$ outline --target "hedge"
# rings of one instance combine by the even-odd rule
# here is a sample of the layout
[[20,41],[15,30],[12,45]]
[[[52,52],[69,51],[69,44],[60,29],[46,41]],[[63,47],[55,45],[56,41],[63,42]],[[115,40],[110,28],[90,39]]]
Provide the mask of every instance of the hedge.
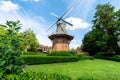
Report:
[[39,56],[35,55],[31,56],[27,55],[29,56],[22,56],[23,59],[26,65],[27,64],[32,65],[37,64],[41,64],[54,63],[68,62],[75,62],[79,60],[80,59],[76,56]]
[[87,56],[83,54],[79,54],[77,55],[79,58],[79,60],[94,60],[94,57],[92,56]]
[[100,52],[101,53],[97,53],[97,54],[93,56],[96,58],[109,60],[120,62],[120,55],[116,55],[112,53],[107,53],[105,54],[104,52],[104,54]]
[[75,52],[73,51],[54,51],[50,52],[46,55],[51,56],[74,56],[75,54]]
[[107,57],[111,57],[115,55],[115,53],[107,52],[100,52],[95,54],[98,56],[100,55],[101,57],[101,55]]
[[116,55],[112,57],[107,57],[106,59],[114,61],[120,62],[120,55]]
[[26,52],[23,54],[28,55],[35,55],[44,54],[41,52]]

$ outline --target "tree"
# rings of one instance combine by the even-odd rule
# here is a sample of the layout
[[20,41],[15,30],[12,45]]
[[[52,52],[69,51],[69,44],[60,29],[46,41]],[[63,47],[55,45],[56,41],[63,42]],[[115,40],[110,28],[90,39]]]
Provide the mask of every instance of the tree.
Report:
[[96,11],[93,22],[93,28],[96,29],[100,30],[101,31],[106,35],[108,36],[108,41],[107,45],[109,49],[109,53],[110,52],[117,54],[120,52],[120,48],[118,47],[117,40],[118,33],[120,32],[120,10],[119,10],[115,12],[114,11],[114,7],[112,5],[108,4],[102,4],[104,5],[99,4],[96,9]]
[[29,51],[37,51],[37,50],[39,46],[39,44],[35,34],[31,29],[26,30],[24,33],[23,31],[23,35],[25,35],[24,39],[24,43],[26,46],[26,50]]
[[97,29],[92,29],[94,30],[87,32],[89,33],[86,33],[82,41],[83,46],[82,44],[82,50],[86,52],[89,52],[91,56],[92,55],[93,55],[97,53],[98,52],[107,52],[108,51],[107,42],[107,35],[105,35],[100,31]]
[[19,73],[17,72],[21,71],[21,66],[20,68],[19,63],[22,63],[22,61],[20,57],[21,54],[23,54],[24,50],[22,46],[23,38],[23,36],[17,34],[19,34],[19,31],[21,27],[20,21],[14,21],[16,22],[12,21],[8,21],[5,23],[7,24],[1,27],[4,27],[6,31],[5,32],[4,34],[0,34],[0,70],[2,70],[4,74],[13,73]]

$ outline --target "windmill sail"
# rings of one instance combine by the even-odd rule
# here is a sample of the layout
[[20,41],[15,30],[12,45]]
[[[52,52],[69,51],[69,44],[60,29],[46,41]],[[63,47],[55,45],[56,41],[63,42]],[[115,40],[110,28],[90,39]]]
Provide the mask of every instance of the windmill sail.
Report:
[[[61,17],[59,17],[57,15],[51,12],[51,15],[58,19],[53,25],[50,26],[46,31],[47,31],[51,28],[56,24],[57,25],[57,28],[64,28],[59,25],[63,24],[63,22],[71,26],[74,26],[70,23],[62,19],[72,8],[70,8],[66,10]],[[62,21],[62,23],[58,24],[59,22]],[[64,29],[60,29],[64,31],[66,31],[64,30],[65,28]],[[64,26],[65,27],[65,26]],[[58,29],[57,30],[58,30]]]

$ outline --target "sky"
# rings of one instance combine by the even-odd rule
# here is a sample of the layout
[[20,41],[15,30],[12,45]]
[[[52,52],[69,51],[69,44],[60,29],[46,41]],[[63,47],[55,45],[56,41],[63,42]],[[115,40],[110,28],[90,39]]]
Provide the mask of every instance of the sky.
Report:
[[62,18],[65,20],[73,24],[73,26],[68,26],[67,24],[67,32],[72,35],[74,35],[74,39],[72,40],[70,44],[70,48],[75,48],[81,45],[82,44],[82,40],[85,34],[91,30],[92,26],[92,22],[95,12],[96,9],[95,9],[98,4],[102,4],[109,3],[115,7],[115,11],[116,10],[120,9],[120,0],[0,0],[0,24],[5,24],[6,22],[6,20],[14,20],[12,21],[20,20],[22,27],[21,32],[22,32],[30,28],[33,30],[36,35],[37,39],[38,39],[39,43],[47,46],[51,46],[52,44],[52,43],[48,37],[50,34],[56,31],[56,26],[53,26],[50,30],[46,32],[46,29],[50,26],[55,23],[57,19],[49,13],[54,13],[60,17],[68,8],[72,7],[72,9]]

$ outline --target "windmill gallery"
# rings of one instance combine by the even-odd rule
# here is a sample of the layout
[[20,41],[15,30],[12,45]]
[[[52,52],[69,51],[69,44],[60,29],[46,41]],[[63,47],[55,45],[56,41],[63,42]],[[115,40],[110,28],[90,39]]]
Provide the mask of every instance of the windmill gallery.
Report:
[[58,19],[55,23],[46,30],[47,31],[52,27],[55,25],[57,26],[56,32],[48,36],[48,37],[52,42],[52,50],[57,51],[63,51],[61,50],[65,51],[68,51],[69,49],[69,45],[71,41],[72,39],[73,41],[74,36],[68,34],[66,30],[66,26],[67,24],[71,26],[74,26],[72,24],[64,20],[63,19],[63,18],[68,11],[70,11],[71,8],[69,8],[69,9],[65,11],[63,15],[60,17],[59,18],[56,14],[52,13],[52,15]]

